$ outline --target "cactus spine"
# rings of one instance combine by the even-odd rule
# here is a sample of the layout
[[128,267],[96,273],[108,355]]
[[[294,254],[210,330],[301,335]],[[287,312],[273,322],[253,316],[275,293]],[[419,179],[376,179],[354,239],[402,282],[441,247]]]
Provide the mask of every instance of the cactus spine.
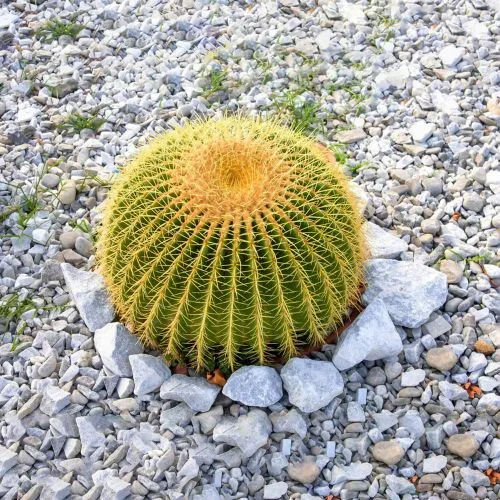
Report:
[[242,364],[265,363],[274,356],[292,357],[303,347],[321,343],[326,333],[343,318],[347,309],[357,298],[362,275],[363,247],[360,217],[343,175],[325,148],[298,133],[272,122],[240,117],[194,122],[160,136],[138,154],[123,171],[113,186],[105,209],[98,250],[98,260],[118,311],[127,325],[148,344],[158,347],[173,359],[189,361],[201,369],[217,365],[232,370]]

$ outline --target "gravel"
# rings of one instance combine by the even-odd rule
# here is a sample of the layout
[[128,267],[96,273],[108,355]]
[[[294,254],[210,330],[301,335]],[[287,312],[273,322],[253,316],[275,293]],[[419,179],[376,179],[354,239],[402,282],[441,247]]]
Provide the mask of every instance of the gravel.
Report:
[[[349,498],[498,499],[500,486],[490,483],[486,470],[499,471],[500,297],[500,169],[498,158],[500,102],[498,54],[499,10],[494,0],[405,2],[288,0],[256,2],[209,0],[101,2],[100,1],[4,2],[0,8],[0,305],[9,299],[19,305],[11,322],[0,317],[0,497],[5,499],[122,498],[158,498],[208,500],[223,498]],[[122,166],[149,138],[198,116],[218,116],[239,110],[253,116],[278,116],[286,121],[312,116],[307,132],[335,150],[365,217],[372,260],[368,262],[364,312],[343,336],[340,344],[266,370],[250,366],[249,373],[264,373],[263,378],[233,375],[222,391],[191,370],[181,376],[154,350],[142,347],[115,315],[96,263],[96,235],[110,184]],[[39,37],[37,30],[50,18],[83,26],[76,36]],[[76,112],[102,121],[102,125],[80,130],[68,128],[68,117]],[[220,89],[210,87],[217,70],[222,76]]]

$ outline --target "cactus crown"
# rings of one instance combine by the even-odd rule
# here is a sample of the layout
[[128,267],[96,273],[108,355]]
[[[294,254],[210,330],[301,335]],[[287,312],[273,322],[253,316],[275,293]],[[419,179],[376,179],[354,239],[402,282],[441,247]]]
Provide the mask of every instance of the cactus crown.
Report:
[[147,343],[161,349],[172,358],[192,362],[198,369],[211,368],[214,363],[230,370],[247,363],[265,363],[274,356],[290,357],[306,346],[320,344],[328,330],[342,319],[347,309],[357,298],[362,275],[363,248],[360,217],[343,175],[326,149],[301,135],[274,122],[240,117],[227,117],[222,119],[194,122],[162,135],[141,151],[124,170],[112,189],[104,214],[98,253],[100,265],[118,311],[128,326]]

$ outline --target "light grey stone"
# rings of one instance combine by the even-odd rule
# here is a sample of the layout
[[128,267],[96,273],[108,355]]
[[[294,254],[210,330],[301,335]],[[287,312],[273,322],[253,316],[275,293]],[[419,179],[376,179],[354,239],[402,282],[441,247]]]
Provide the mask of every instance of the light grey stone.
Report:
[[442,455],[438,455],[426,458],[423,462],[423,473],[435,473],[439,472],[446,467],[448,460],[446,456]]
[[130,355],[141,354],[143,349],[138,339],[129,332],[126,327],[119,323],[109,323],[95,331],[94,340],[95,347],[105,367],[114,374],[123,377],[131,377],[133,374],[129,359]]
[[385,478],[388,486],[392,491],[398,495],[411,494],[415,493],[415,486],[411,482],[404,478],[392,474],[388,474]]
[[425,143],[432,134],[436,127],[434,123],[428,123],[423,120],[419,120],[409,127],[409,132],[413,139],[417,143]]
[[265,445],[272,430],[272,425],[267,415],[263,410],[253,409],[246,415],[239,416],[238,418],[230,417],[223,418],[221,422],[217,424],[213,431],[213,438],[215,442],[221,442],[226,443],[232,446],[237,446],[242,452],[245,457],[249,457],[255,453],[259,448]]
[[373,467],[371,463],[354,462],[349,465],[345,465],[341,466],[341,468],[345,474],[346,480],[351,481],[361,481],[365,479],[372,473]]
[[461,60],[465,53],[465,49],[462,47],[457,47],[454,45],[448,45],[439,51],[439,56],[444,66],[450,67],[454,67]]
[[307,433],[307,424],[303,416],[293,407],[290,411],[284,410],[279,413],[272,413],[269,417],[273,425],[274,432],[286,432],[295,433],[304,440]]
[[286,363],[281,372],[281,377],[291,403],[305,413],[310,413],[324,407],[343,391],[344,383],[341,375],[332,363],[324,361],[319,361],[310,359],[292,358]]
[[466,483],[475,488],[480,486],[489,487],[490,485],[490,481],[487,475],[482,472],[478,470],[473,469],[469,467],[460,467],[460,474]]
[[335,140],[342,143],[349,144],[355,143],[360,141],[367,137],[367,136],[363,129],[349,129],[351,130],[346,130],[338,132],[335,136]]
[[79,270],[67,263],[62,263],[61,267],[70,295],[89,330],[93,332],[109,323],[114,319],[115,313],[113,305],[112,305],[104,284],[103,278],[96,273]]
[[426,334],[431,335],[435,339],[450,331],[452,327],[442,316],[438,316],[438,317],[431,321],[426,323],[422,327],[422,331]]
[[477,409],[483,409],[488,413],[492,415],[496,414],[500,409],[500,395],[493,393],[489,393],[481,396],[479,400],[477,405]]
[[18,455],[12,451],[1,445],[0,446],[0,477],[7,473],[10,469],[16,465],[18,461]]
[[382,432],[394,426],[398,423],[398,416],[387,410],[383,410],[379,413],[372,414],[374,419],[379,430]]
[[63,409],[70,404],[70,395],[67,391],[63,390],[58,387],[54,386],[47,386],[44,391],[42,399],[40,405],[40,410],[44,413],[49,416],[53,416],[59,413]]
[[417,369],[413,370],[409,370],[403,373],[401,377],[401,387],[413,387],[417,386],[424,381],[425,377],[425,371],[422,369]]
[[440,391],[444,396],[452,401],[462,400],[467,401],[470,399],[468,394],[466,390],[461,387],[460,385],[451,383],[447,381],[440,381],[438,385]]
[[60,479],[55,477],[51,477],[49,478],[45,478],[45,483],[39,498],[41,500],[62,500],[66,498],[70,495],[71,491],[71,484]]
[[411,438],[418,439],[425,434],[424,424],[417,410],[408,410],[404,415],[400,417],[399,422],[400,427],[404,427],[409,433]]
[[368,221],[363,225],[369,252],[372,258],[383,258],[392,259],[397,258],[400,254],[408,249],[408,244],[403,240],[395,236],[391,233]]
[[145,354],[133,354],[129,356],[129,360],[134,380],[134,393],[138,396],[143,396],[159,389],[163,382],[171,376],[171,372],[169,368],[161,358]]
[[332,361],[339,370],[346,370],[365,360],[372,361],[394,356],[400,353],[403,348],[401,338],[396,330],[385,305],[381,299],[374,299],[347,329],[341,335],[333,354]]
[[222,390],[223,394],[233,400],[248,406],[267,407],[278,402],[283,397],[282,381],[275,369],[263,366],[244,366],[235,371],[228,379]]
[[104,434],[102,431],[102,426],[100,420],[91,416],[84,416],[82,417],[77,417],[76,422],[82,447],[81,453],[84,457],[89,455],[97,448],[103,447],[107,441]]
[[129,496],[131,492],[131,486],[128,482],[121,479],[115,476],[109,476],[105,482],[101,494],[99,498],[102,500],[123,500]]
[[286,482],[282,481],[273,483],[264,486],[263,499],[278,499],[285,495],[288,490],[288,486]]
[[352,423],[358,422],[360,423],[365,422],[366,419],[364,411],[361,405],[356,402],[352,401],[347,404],[347,420]]
[[366,274],[367,288],[363,296],[365,302],[370,303],[379,298],[383,301],[394,323],[398,325],[415,328],[426,322],[432,312],[440,307],[445,303],[447,296],[447,280],[444,274],[418,263],[410,262],[402,262],[386,259],[372,259],[366,265]]
[[163,383],[160,389],[160,397],[163,399],[179,401],[186,403],[193,410],[199,412],[206,412],[211,408],[220,390],[218,386],[211,384],[206,380],[200,377],[189,377],[185,375],[178,374],[174,374]]

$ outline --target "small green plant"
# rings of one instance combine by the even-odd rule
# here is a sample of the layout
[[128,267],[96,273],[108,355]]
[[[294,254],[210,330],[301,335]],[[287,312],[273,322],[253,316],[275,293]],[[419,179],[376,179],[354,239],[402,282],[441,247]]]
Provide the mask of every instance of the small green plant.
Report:
[[97,259],[119,315],[145,343],[160,349],[170,359],[191,363],[199,370],[217,367],[230,372],[241,364],[270,362],[278,356],[286,358],[297,355],[304,347],[323,343],[325,337],[344,317],[348,308],[358,300],[363,270],[364,246],[361,219],[345,176],[328,149],[311,139],[272,120],[264,121],[236,116],[217,120],[195,121],[161,135],[141,152],[123,171],[111,189],[99,235]]
[[60,131],[69,132],[73,132],[78,133],[85,129],[89,129],[97,132],[101,126],[105,123],[106,120],[99,118],[96,113],[87,115],[83,115],[78,112],[75,112],[66,117],[64,121],[57,125],[57,129]]
[[22,334],[27,324],[25,320],[21,317],[26,313],[30,311],[45,311],[57,309],[57,306],[51,305],[40,306],[36,304],[32,298],[30,297],[23,296],[16,292],[3,299],[0,303],[0,320],[8,330],[13,322],[14,324],[13,334],[16,336],[13,340],[11,348],[11,352],[15,350],[20,343],[18,335]]
[[310,132],[315,125],[318,125],[317,114],[320,108],[316,102],[307,100],[299,103],[297,98],[301,96],[295,91],[286,91],[282,99],[278,101],[277,108],[278,116],[294,129],[301,132]]
[[49,41],[49,40],[58,39],[60,36],[65,35],[75,38],[84,28],[84,26],[75,23],[71,21],[63,21],[59,19],[53,19],[48,21],[35,31],[35,35],[41,39]]
[[353,165],[348,165],[348,168],[351,173],[351,174],[356,175],[362,170],[369,167],[370,163],[367,161],[362,161],[362,162],[351,164]]
[[223,91],[225,87],[225,81],[227,77],[227,71],[220,69],[214,68],[209,71],[208,75],[208,87],[204,91],[203,95],[206,97],[209,97],[220,91]]
[[391,28],[396,24],[396,20],[383,16],[378,16],[378,25],[373,29],[372,34],[368,39],[369,44],[373,46],[373,47],[377,47],[377,42],[380,38],[384,43],[395,37],[395,31]]
[[92,242],[96,244],[97,238],[97,233],[86,219],[82,219],[80,220],[73,220],[68,222],[69,226],[71,227],[89,235]]
[[335,157],[335,159],[340,165],[344,165],[346,164],[348,159],[347,148],[345,144],[340,143],[336,143],[334,144],[330,144],[328,147]]

